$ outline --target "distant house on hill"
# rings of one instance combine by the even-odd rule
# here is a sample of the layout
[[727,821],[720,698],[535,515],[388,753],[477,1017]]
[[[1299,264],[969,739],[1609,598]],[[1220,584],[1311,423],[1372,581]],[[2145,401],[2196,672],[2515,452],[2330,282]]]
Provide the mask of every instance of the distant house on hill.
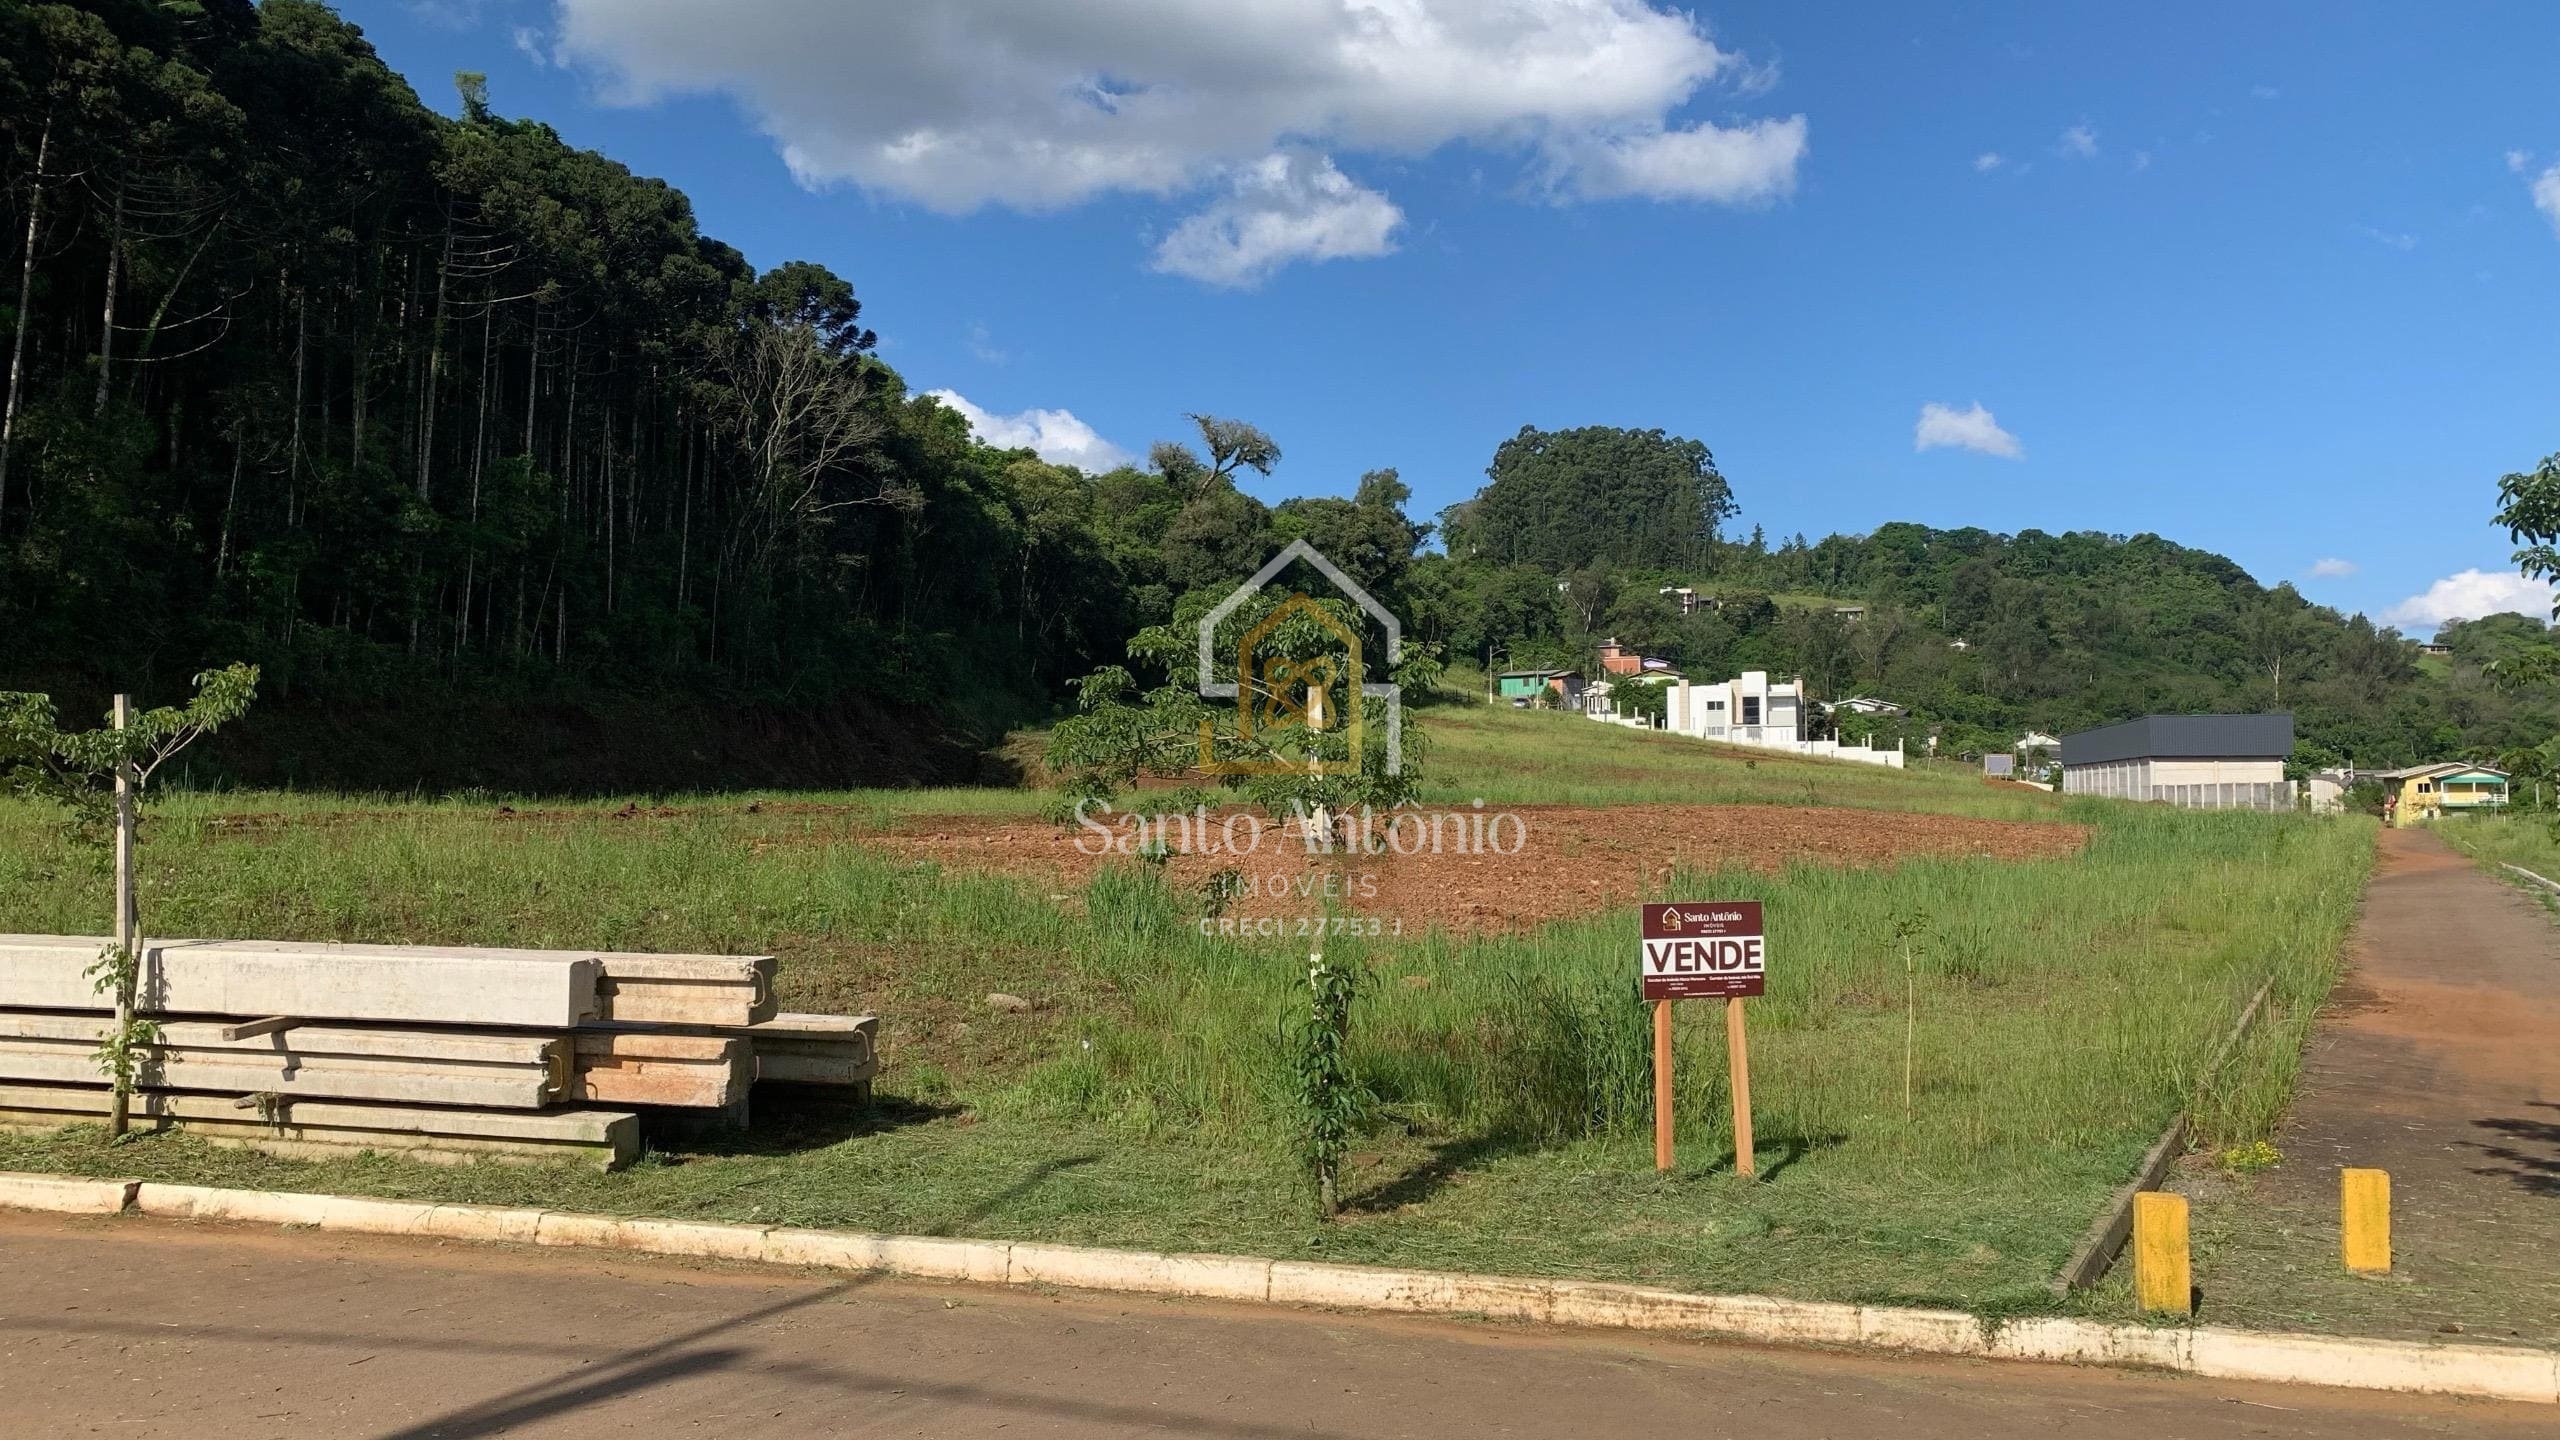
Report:
[[1906,758],[1899,744],[1889,750],[1831,739],[1806,739],[1804,733],[1805,699],[1801,680],[1774,680],[1766,671],[1746,671],[1731,680],[1698,684],[1667,671],[1640,671],[1593,686],[1593,699],[1584,712],[1591,719],[1627,724],[1647,723],[1621,714],[1605,687],[1661,684],[1665,691],[1661,729],[1719,743],[1902,769]]
[[1581,677],[1572,671],[1551,669],[1503,671],[1496,677],[1497,693],[1500,698],[1523,704],[1532,703],[1543,694],[1558,708],[1579,708],[1584,686]]
[[2435,641],[2420,643],[2418,649],[2422,655],[2432,657],[2449,657],[2454,653],[2451,644]]
[[1863,620],[1867,614],[1867,607],[1861,604],[1845,604],[1832,607],[1831,613],[1848,623],[1855,623]]
[[2395,827],[2405,827],[2449,815],[2495,811],[2508,804],[2510,776],[2501,770],[2459,762],[2445,762],[2380,772],[2373,777],[2384,785],[2386,816]]
[[1715,603],[1712,597],[1703,596],[1694,587],[1682,586],[1662,586],[1658,593],[1677,604],[1679,614],[1684,617],[1691,615],[1701,608],[1712,608]]
[[1612,675],[1633,675],[1649,671],[1666,671],[1672,668],[1671,661],[1643,655],[1623,645],[1613,637],[1600,645],[1598,649],[1599,664],[1604,673]]
[[1835,713],[1876,716],[1899,717],[1907,714],[1907,707],[1890,701],[1872,697],[1851,697],[1835,703],[1829,707]]
[[2295,740],[2291,714],[2245,715],[2155,715],[2061,737],[2062,792],[2165,803],[2187,808],[2283,810],[2294,808],[2293,786],[2283,774]]

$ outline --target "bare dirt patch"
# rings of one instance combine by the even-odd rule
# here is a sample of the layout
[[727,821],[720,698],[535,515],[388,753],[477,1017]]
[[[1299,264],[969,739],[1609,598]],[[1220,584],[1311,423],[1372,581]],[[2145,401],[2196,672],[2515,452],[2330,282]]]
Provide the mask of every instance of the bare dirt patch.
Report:
[[[2009,860],[2057,859],[2079,853],[2089,834],[2086,826],[1827,808],[1656,805],[1633,807],[1513,806],[1501,813],[1520,816],[1527,834],[1514,851],[1309,854],[1297,833],[1269,824],[1252,853],[1208,852],[1174,841],[1168,879],[1179,888],[1205,889],[1224,871],[1244,886],[1226,912],[1242,917],[1320,913],[1327,898],[1352,913],[1394,919],[1407,931],[1441,927],[1461,934],[1519,929],[1637,899],[1679,869],[1741,867],[1772,873],[1795,864],[1873,867],[1915,857],[1984,856]],[[1090,830],[998,817],[923,817],[861,841],[949,867],[1019,875],[1056,886],[1078,887],[1115,858]],[[1221,812],[1209,812],[1213,837],[1223,832]]]

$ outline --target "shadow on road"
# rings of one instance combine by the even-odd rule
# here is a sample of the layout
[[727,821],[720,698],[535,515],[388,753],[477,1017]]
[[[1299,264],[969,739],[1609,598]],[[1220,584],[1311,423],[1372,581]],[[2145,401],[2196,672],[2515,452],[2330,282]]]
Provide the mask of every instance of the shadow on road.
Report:
[[[725,1318],[644,1346],[581,1361],[575,1371],[508,1392],[380,1435],[380,1440],[458,1440],[507,1433],[542,1419],[569,1413],[694,1376],[731,1370],[753,1354],[753,1349],[705,1343],[786,1314],[837,1299],[884,1277],[863,1276]],[[1096,1162],[1098,1155],[1059,1157],[1036,1166],[1011,1186],[922,1233],[946,1236],[999,1210],[1063,1172]],[[1059,1412],[1050,1397],[1013,1396],[977,1387],[948,1387],[974,1401],[1040,1414]],[[807,1381],[866,1391],[920,1392],[912,1382],[861,1381],[791,1366]],[[1112,1407],[1098,1407],[1096,1417],[1122,1423],[1163,1423],[1162,1411],[1120,1413]],[[1195,1420],[1198,1429],[1243,1435],[1280,1434],[1257,1427],[1232,1428]]]
[[[2497,1163],[2474,1169],[2477,1175],[2506,1178],[2529,1193],[2560,1199],[2560,1121],[2520,1117],[2483,1119],[2475,1123],[2478,1127],[2506,1137],[2508,1144],[2474,1143],[2473,1147]],[[2560,1104],[2533,1101],[2534,1108],[2560,1112]]]

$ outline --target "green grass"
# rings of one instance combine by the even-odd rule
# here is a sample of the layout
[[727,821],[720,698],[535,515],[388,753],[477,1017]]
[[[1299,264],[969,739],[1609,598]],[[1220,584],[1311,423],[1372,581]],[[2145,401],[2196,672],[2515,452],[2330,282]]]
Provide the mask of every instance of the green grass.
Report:
[[2502,863],[2513,863],[2551,879],[2560,880],[2560,822],[2560,817],[2544,812],[2452,817],[2436,823],[2436,832],[2461,852],[2482,862],[2505,879],[2505,872],[2495,870]]
[[1913,763],[1905,770],[1792,756],[1596,722],[1570,712],[1521,710],[1478,704],[1430,708],[1419,718],[1431,737],[1426,792],[1435,804],[1484,797],[1502,802],[1601,805],[1658,803],[1835,806],[2025,820],[2063,819],[2062,801],[2044,792],[1986,784],[1976,768]]
[[[1760,1184],[1730,1176],[1720,1015],[1684,1005],[1678,1050],[1681,1169],[1652,1171],[1645,1020],[1628,983],[1634,919],[1624,907],[1513,936],[1334,942],[1370,971],[1356,1021],[1357,1061],[1373,1096],[1342,1222],[1318,1223],[1292,1163],[1283,1032],[1302,987],[1303,948],[1202,938],[1197,900],[1138,870],[1107,872],[1078,895],[905,861],[862,842],[905,813],[1031,810],[1038,797],[1006,792],[781,795],[622,805],[385,801],[265,794],[178,798],[154,816],[144,850],[144,914],[160,933],[779,952],[788,1007],[882,1013],[889,1099],[879,1118],[777,1116],[734,1144],[667,1150],[628,1172],[269,1160],[164,1136],[110,1149],[93,1129],[0,1139],[0,1168],[108,1172],[348,1192],[1612,1278],[1713,1289],[2023,1309],[2170,1114],[2195,1102],[2215,1144],[2263,1135],[2281,1110],[2302,1028],[2328,981],[2370,854],[2370,824],[2058,800],[1973,780],[1767,759],[1559,716],[1458,707],[1431,710],[1434,796],[1507,802],[1824,804],[2093,824],[2086,852],[2069,860],[1928,859],[1889,870],[1679,875],[1677,890],[1769,902],[1775,962],[1769,995],[1751,1006]],[[26,807],[0,806],[0,930],[95,933],[106,909],[96,867]],[[2278,1008],[2231,1067],[2208,1083],[2201,1062],[2250,992],[2272,975]],[[1027,1016],[985,1009],[994,989],[1039,999]],[[1915,1034],[1909,1104],[1903,1094],[1905,1021]],[[1908,972],[1896,925],[1915,930]]]

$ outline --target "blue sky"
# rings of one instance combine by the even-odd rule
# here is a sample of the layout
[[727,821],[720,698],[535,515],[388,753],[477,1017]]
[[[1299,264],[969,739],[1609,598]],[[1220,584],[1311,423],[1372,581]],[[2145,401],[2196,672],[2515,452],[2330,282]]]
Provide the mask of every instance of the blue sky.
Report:
[[2425,633],[2441,615],[2533,603],[2489,519],[2498,476],[2560,448],[2560,13],[2549,5],[1821,6],[1728,3],[1675,13],[1635,0],[1355,0],[1197,0],[942,0],[368,0],[343,7],[430,102],[451,110],[453,70],[487,71],[494,103],[689,191],[705,227],[764,265],[808,257],[852,279],[890,359],[917,389],[957,391],[996,439],[1038,435],[1055,456],[1096,459],[1183,434],[1185,410],[1233,414],[1269,429],[1287,457],[1259,494],[1348,493],[1364,469],[1397,466],[1428,511],[1472,494],[1495,445],[1523,424],[1656,426],[1709,443],[1752,525],[1817,536],[1902,519],[1944,526],[2155,533],[2230,555],[2261,579]]

